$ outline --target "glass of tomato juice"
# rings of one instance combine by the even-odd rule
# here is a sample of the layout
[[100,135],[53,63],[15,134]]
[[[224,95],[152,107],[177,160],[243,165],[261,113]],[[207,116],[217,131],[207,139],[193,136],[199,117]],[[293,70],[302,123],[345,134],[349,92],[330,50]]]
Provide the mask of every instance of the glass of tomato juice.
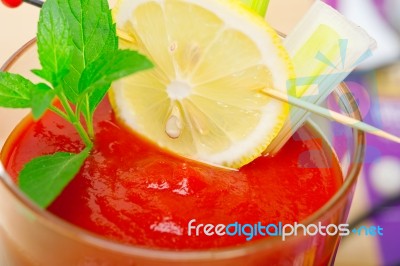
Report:
[[[93,233],[63,219],[49,211],[38,207],[27,198],[18,188],[12,174],[7,171],[7,164],[10,159],[9,151],[12,140],[7,140],[1,155],[0,204],[0,223],[1,265],[172,265],[326,265],[333,264],[340,237],[333,226],[329,229],[331,234],[319,234],[311,227],[309,235],[299,233],[295,236],[287,236],[285,240],[278,236],[262,237],[241,243],[232,242],[230,246],[229,241],[219,246],[212,243],[205,247],[182,243],[165,247],[127,244]],[[299,194],[298,198],[278,200],[292,208],[292,203],[303,198],[306,206],[314,206],[312,212],[290,223],[299,222],[308,228],[308,225],[338,225],[346,222],[357,178],[363,160],[365,139],[362,132],[319,118],[309,122],[295,134],[284,157],[278,157],[273,164],[283,169],[279,178],[273,176],[272,181],[267,178],[270,174],[261,172],[261,179],[271,183],[258,186],[259,194],[272,194],[263,190],[270,186],[275,190],[281,190],[272,183],[286,182],[283,186],[289,190],[304,191],[314,190],[303,196]],[[320,187],[311,187],[309,183],[289,181],[284,178],[291,170],[287,169],[291,157],[294,157],[297,179],[306,180],[308,174],[319,167],[314,158],[319,158],[326,163],[325,167],[331,169],[327,177],[336,187],[326,200],[319,204],[317,191],[325,190],[323,183]],[[36,43],[33,39],[15,53],[3,66],[1,70],[33,77],[29,70],[37,69],[39,65],[36,52]],[[357,119],[361,117],[354,99],[345,86],[341,85],[336,89],[332,98],[345,114]],[[4,143],[7,137],[27,113],[8,109],[0,109],[1,125],[0,138],[0,148]],[[285,212],[285,208],[281,208],[274,206],[269,212]],[[194,239],[193,243],[200,243],[207,240],[204,236]],[[187,238],[187,228],[184,228],[182,239]],[[194,209],[186,211],[195,217]],[[296,141],[301,145],[305,150],[296,147]],[[258,167],[257,163],[245,167]],[[151,243],[159,240],[150,238]]]

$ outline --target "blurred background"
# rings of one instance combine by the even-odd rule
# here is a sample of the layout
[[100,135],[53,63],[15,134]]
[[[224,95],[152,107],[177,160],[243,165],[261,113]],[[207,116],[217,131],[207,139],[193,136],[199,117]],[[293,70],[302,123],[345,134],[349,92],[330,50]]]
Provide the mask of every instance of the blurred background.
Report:
[[[368,122],[394,134],[400,135],[400,0],[325,0],[328,4],[337,9],[352,21],[366,29],[369,34],[377,40],[378,48],[370,59],[363,63],[361,67],[347,78],[347,83],[355,95],[361,108],[364,118]],[[386,199],[400,194],[400,146],[368,135],[367,142],[367,154],[364,168],[358,183],[350,215],[350,222],[354,221],[368,210]],[[384,236],[350,236],[342,240],[337,256],[335,265],[400,265],[400,203],[382,207],[379,213],[362,222],[367,225],[378,225],[383,227]],[[24,3],[20,8],[10,9],[0,5],[0,66],[20,47],[35,36],[39,9]],[[313,1],[309,0],[271,0],[267,16],[267,20],[278,30],[287,34],[306,11]]]

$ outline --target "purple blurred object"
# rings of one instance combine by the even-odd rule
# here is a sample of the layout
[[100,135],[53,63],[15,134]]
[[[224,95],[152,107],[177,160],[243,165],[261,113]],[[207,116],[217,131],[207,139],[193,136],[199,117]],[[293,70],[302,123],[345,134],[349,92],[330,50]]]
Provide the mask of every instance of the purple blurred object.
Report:
[[381,14],[383,17],[387,17],[385,15],[385,10],[384,5],[385,7],[385,2],[387,2],[387,0],[374,0],[375,5],[377,9]]
[[[386,131],[393,133],[400,132],[400,91],[398,96],[386,94],[387,84],[382,82],[383,78],[382,74],[381,70],[362,73],[353,73],[345,80],[360,106],[364,121],[378,126]],[[399,179],[400,173],[400,145],[391,142],[371,135],[367,135],[366,157],[365,158],[362,178],[364,179],[367,189],[368,197],[370,206],[374,206],[381,203],[387,199],[400,193]],[[400,239],[400,204],[394,204],[391,206],[387,206],[383,212],[375,216],[372,220],[374,224],[383,228],[383,236],[373,236],[378,243],[382,261],[380,265],[399,265],[400,257],[399,249]],[[381,75],[378,79],[379,72]]]
[[337,8],[338,4],[337,2],[339,1],[336,0],[325,0],[324,2],[333,7],[333,8]]

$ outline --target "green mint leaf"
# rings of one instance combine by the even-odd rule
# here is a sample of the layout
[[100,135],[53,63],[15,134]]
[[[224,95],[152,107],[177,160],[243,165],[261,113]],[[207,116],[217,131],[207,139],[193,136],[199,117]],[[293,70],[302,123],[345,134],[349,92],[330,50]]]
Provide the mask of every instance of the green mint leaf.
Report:
[[51,82],[49,83],[53,83],[54,77],[53,73],[46,70],[40,69],[34,69],[30,71],[37,76],[45,80]]
[[38,157],[26,164],[20,173],[19,178],[19,185],[22,191],[26,193],[28,197],[40,206],[44,208],[48,207],[69,183],[79,171],[90,152],[86,149],[79,154],[60,152],[50,155]]
[[31,103],[32,113],[35,120],[37,120],[42,116],[52,103],[53,100],[56,95],[54,90],[50,88],[50,87],[43,83],[38,83],[33,91],[32,89]]
[[8,108],[27,108],[31,107],[31,94],[35,87],[35,84],[21,76],[17,74],[6,73],[4,72],[0,72],[0,106]]
[[127,50],[118,50],[113,53],[102,57],[95,61],[84,70],[81,77],[79,85],[79,91],[81,94],[100,87],[109,87],[112,82],[119,79],[132,74],[138,71],[147,69],[153,66],[151,62],[144,56],[135,51]]
[[67,21],[64,16],[57,1],[56,0],[44,1],[44,3],[40,15],[38,25],[37,40],[38,52],[42,70],[35,70],[32,72],[43,78],[51,83],[52,83],[55,88],[69,71],[71,61],[72,39]]
[[73,44],[71,66],[71,70],[65,78],[63,84],[65,93],[67,97],[71,102],[76,103],[79,97],[78,87],[81,75],[85,68],[100,57],[106,54],[111,53],[118,49],[118,39],[116,35],[116,29],[112,19],[111,12],[109,8],[107,0],[71,0],[67,1],[59,0],[58,1],[68,22],[72,34]]

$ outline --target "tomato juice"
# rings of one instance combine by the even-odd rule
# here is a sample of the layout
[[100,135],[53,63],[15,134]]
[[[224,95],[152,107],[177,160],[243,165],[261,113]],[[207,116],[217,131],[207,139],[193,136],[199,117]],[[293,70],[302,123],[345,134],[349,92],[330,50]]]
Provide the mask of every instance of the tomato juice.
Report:
[[[262,223],[289,223],[300,222],[318,210],[335,194],[342,184],[343,178],[339,164],[332,150],[325,148],[321,137],[314,136],[306,126],[300,129],[276,156],[261,156],[238,171],[232,171],[203,164],[167,152],[122,126],[116,119],[108,101],[104,100],[95,114],[95,146],[80,172],[71,182],[57,199],[48,207],[48,211],[80,227],[113,240],[133,245],[178,250],[196,250],[232,246],[247,242],[245,236],[226,236],[188,235],[188,222],[196,218],[196,224],[228,224],[236,222],[249,224]],[[3,149],[1,159],[11,177],[17,182],[18,174],[24,164],[37,156],[53,153],[57,151],[78,152],[83,148],[83,144],[72,126],[49,111],[39,122],[33,122],[31,118],[27,118],[14,130]]]

